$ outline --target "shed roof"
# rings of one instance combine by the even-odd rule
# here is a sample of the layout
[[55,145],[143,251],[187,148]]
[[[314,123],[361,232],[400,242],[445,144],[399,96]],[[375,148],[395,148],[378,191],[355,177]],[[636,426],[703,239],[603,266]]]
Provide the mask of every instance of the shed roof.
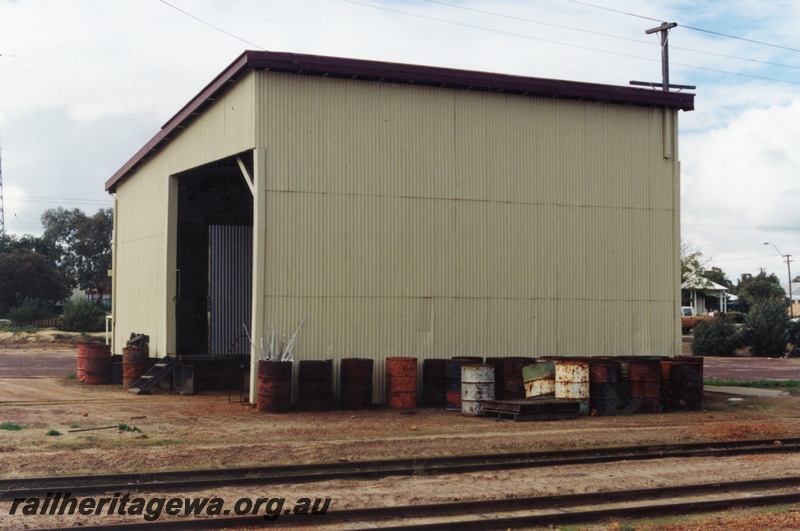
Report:
[[243,74],[252,70],[265,70],[303,75],[429,86],[452,89],[495,92],[522,95],[603,102],[616,104],[671,108],[689,111],[694,109],[694,94],[630,87],[528,77],[397,63],[267,51],[245,51],[162,127],[160,131],[105,183],[106,190],[114,193],[116,185],[167,143]]

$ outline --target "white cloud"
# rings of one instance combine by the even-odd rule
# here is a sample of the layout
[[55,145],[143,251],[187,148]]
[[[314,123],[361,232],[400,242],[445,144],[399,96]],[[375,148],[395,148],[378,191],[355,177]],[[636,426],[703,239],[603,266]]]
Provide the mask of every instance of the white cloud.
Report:
[[[800,96],[789,104],[748,110],[732,120],[727,126],[703,133],[688,135],[684,140],[682,159],[683,176],[682,183],[683,209],[682,220],[686,228],[684,232],[704,252],[729,262],[741,272],[752,272],[762,265],[774,271],[775,265],[753,263],[773,252],[762,247],[764,241],[773,241],[785,253],[800,252],[800,244],[796,237],[798,231],[787,231],[785,227],[800,227],[800,182],[797,178],[797,169],[800,165],[800,150],[796,149],[800,135]],[[741,263],[733,265],[736,255],[742,259]]]

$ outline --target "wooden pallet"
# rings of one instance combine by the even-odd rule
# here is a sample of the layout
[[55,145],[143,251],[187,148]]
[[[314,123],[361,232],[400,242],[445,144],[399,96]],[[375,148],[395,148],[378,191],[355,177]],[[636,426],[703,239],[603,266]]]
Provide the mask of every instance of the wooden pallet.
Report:
[[558,420],[575,418],[579,417],[580,402],[576,400],[560,399],[545,399],[534,398],[530,399],[484,401],[482,412],[484,417],[494,418],[498,420],[529,421]]

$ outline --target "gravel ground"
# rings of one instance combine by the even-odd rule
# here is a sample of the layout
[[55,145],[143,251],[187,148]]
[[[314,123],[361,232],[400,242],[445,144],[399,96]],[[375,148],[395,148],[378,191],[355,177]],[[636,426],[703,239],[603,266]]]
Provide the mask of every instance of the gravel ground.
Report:
[[[771,398],[748,397],[731,403],[726,395],[707,394],[699,412],[609,417],[586,417],[574,420],[514,423],[473,417],[431,409],[418,409],[409,414],[382,408],[356,412],[265,414],[228,400],[227,394],[209,393],[189,397],[167,392],[135,397],[116,385],[88,386],[63,377],[76,371],[74,345],[30,343],[0,344],[0,421],[22,426],[18,431],[0,431],[0,477],[15,477],[315,462],[479,453],[530,451],[604,446],[791,437],[800,433],[800,397]],[[764,456],[540,469],[535,471],[478,473],[465,476],[423,476],[369,481],[338,481],[312,485],[274,485],[268,489],[271,496],[300,497],[331,497],[334,508],[405,505],[459,499],[482,499],[645,487],[794,475],[800,474],[800,456],[785,455],[778,458]],[[611,523],[595,529],[700,530],[733,529],[800,529],[800,520],[794,507],[777,513],[743,512],[715,515],[689,521],[627,524]],[[705,377],[731,378],[730,374],[748,374],[748,378],[795,377],[800,370],[796,360],[779,360],[706,358]],[[20,529],[60,525],[84,525],[118,522],[119,518],[61,520],[8,515],[8,503],[0,503],[0,529]],[[219,489],[195,495],[229,498],[265,496],[257,490]],[[110,429],[87,431],[70,430],[114,426],[123,423],[138,426],[138,433]],[[57,430],[61,435],[48,437],[47,430]]]

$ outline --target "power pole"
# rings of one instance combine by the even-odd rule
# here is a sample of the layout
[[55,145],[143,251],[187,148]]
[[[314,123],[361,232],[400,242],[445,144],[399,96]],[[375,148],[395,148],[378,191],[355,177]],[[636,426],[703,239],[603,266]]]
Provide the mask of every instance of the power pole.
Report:
[[647,34],[660,33],[662,60],[662,90],[668,91],[670,87],[669,82],[669,66],[668,43],[668,38],[669,30],[677,26],[677,23],[668,23],[664,22],[658,27],[649,29],[644,32]]
[[787,265],[788,281],[790,312],[790,317],[794,319],[793,308],[792,283],[790,263],[794,260],[791,260],[791,255],[787,254],[784,255],[777,247],[774,243],[769,242],[765,242],[764,245],[772,245],[776,250],[781,257],[785,259]]
[[[661,52],[662,60],[662,81],[660,84],[662,91],[668,91],[672,88],[692,90],[696,89],[696,86],[684,85],[674,85],[669,83],[669,65],[668,38],[669,30],[679,25],[673,22],[671,23],[664,22],[660,26],[646,30],[645,33],[648,34],[660,33]],[[631,85],[656,87],[660,85],[652,82],[634,81],[630,81]]]

